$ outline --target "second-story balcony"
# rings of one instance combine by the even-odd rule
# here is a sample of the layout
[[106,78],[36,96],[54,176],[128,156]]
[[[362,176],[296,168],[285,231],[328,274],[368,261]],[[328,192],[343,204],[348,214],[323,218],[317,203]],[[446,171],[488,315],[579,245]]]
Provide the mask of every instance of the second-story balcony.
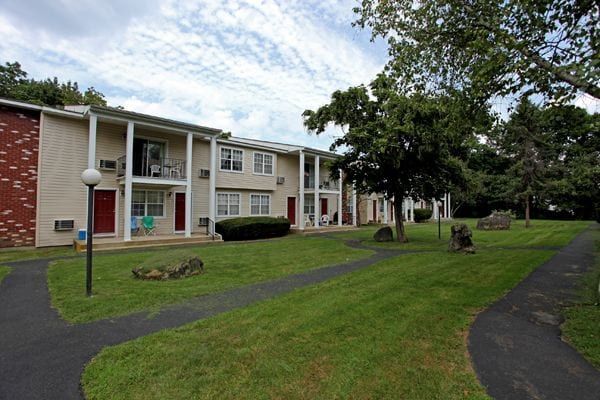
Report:
[[[132,172],[133,177],[142,177],[175,180],[186,180],[186,161],[181,159],[167,158],[152,159],[140,158],[134,156]],[[125,176],[126,166],[126,156],[123,156],[117,159],[117,176],[120,177]]]
[[[339,191],[340,186],[339,185],[339,181],[330,179],[329,176],[321,176],[319,180],[319,189],[327,191]],[[315,176],[305,176],[304,181],[304,189],[315,189]]]

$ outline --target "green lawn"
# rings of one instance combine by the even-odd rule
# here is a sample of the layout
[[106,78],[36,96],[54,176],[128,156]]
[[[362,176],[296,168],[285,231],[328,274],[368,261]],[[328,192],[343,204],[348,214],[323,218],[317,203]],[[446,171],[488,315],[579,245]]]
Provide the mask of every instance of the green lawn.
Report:
[[476,311],[491,303],[525,277],[534,268],[554,254],[548,251],[487,251],[471,256],[429,253],[396,257],[369,268],[256,305],[204,321],[152,335],[102,351],[85,370],[83,381],[87,399],[269,399],[387,398],[392,399],[438,399],[487,398],[471,369],[465,342],[465,334]]
[[[167,304],[179,302],[189,298],[219,291],[229,288],[272,279],[319,267],[337,264],[371,255],[371,251],[347,248],[342,242],[331,239],[305,238],[300,236],[291,236],[284,239],[251,243],[239,243],[191,248],[183,250],[159,250],[99,256],[94,257],[93,272],[93,297],[85,297],[85,258],[79,258],[54,261],[49,268],[48,279],[52,303],[66,320],[78,323],[144,310],[155,310]],[[141,281],[132,278],[131,270],[158,252],[165,256],[183,251],[191,251],[199,256],[205,264],[205,274],[184,279],[167,281]]]
[[593,364],[600,369],[600,288],[599,284],[600,280],[600,231],[595,231],[594,233],[598,246],[595,253],[596,259],[595,268],[586,276],[582,285],[582,297],[581,304],[568,308],[565,314],[566,321],[562,326],[563,335],[567,341],[571,344]]
[[[484,231],[476,229],[477,219],[468,219],[464,220],[455,220],[451,222],[441,222],[441,240],[438,240],[438,223],[406,224],[406,230],[409,242],[405,243],[392,242],[388,243],[379,243],[372,240],[373,234],[382,226],[366,226],[359,231],[351,231],[334,234],[337,238],[362,239],[366,245],[389,249],[422,250],[446,250],[450,236],[450,226],[456,223],[466,223],[470,228],[473,234],[472,238],[477,248],[498,247],[539,246],[561,247],[566,245],[576,234],[589,225],[592,221],[562,221],[532,220],[532,227],[525,229],[523,220],[512,221],[511,230],[499,231]],[[396,233],[394,228],[394,238]]]
[[[553,255],[555,251],[531,249],[494,250],[484,248],[473,255],[451,254],[440,252],[403,255],[384,261],[365,269],[258,304],[175,329],[167,330],[103,350],[86,368],[82,380],[87,399],[213,399],[302,399],[361,398],[420,399],[488,399],[472,370],[465,342],[466,333],[475,314],[506,293],[534,269]],[[537,236],[514,229],[514,241],[504,232],[499,233],[504,246],[551,246],[568,242],[573,235],[582,229],[583,224],[544,223],[549,232],[541,230]],[[408,234],[416,238],[436,231],[426,226],[414,226]],[[367,229],[354,235],[361,237],[370,234]]]
[[11,269],[8,267],[4,266],[0,266],[0,282],[10,273]]
[[0,249],[0,262],[16,261],[20,260],[42,258],[65,256],[73,256],[77,254],[71,246],[61,246],[59,247],[53,247],[35,248],[31,247],[19,248],[8,248]]

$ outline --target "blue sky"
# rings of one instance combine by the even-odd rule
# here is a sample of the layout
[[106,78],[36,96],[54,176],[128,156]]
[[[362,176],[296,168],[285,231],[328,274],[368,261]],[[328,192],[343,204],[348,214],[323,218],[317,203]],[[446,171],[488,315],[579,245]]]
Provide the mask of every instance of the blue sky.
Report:
[[370,32],[352,28],[354,0],[244,0],[222,1],[195,0],[178,1],[136,0],[125,1],[59,0],[0,0],[0,62],[19,61],[30,76],[39,79],[56,76],[61,80],[77,80],[83,90],[91,85],[106,95],[109,105],[120,105],[130,110],[223,129],[238,136],[300,144],[327,149],[337,132],[334,128],[320,137],[309,136],[302,127],[301,112],[308,108],[314,109],[328,102],[332,91],[369,82],[381,70],[387,59],[386,47],[381,43],[370,43]]

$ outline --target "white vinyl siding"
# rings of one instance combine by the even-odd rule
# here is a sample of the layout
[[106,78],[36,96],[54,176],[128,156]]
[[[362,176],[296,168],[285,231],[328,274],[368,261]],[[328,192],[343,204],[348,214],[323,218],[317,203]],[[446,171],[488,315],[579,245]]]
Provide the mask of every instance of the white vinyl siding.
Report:
[[255,215],[270,215],[270,195],[258,194],[250,194],[250,214],[254,216]]
[[217,193],[217,216],[223,217],[224,216],[240,216],[240,193]]
[[267,175],[273,176],[273,155],[264,153],[255,152],[253,156],[254,174]]
[[243,172],[243,150],[232,149],[232,148],[221,147],[220,152],[220,170],[225,171],[239,172]]
[[132,193],[132,206],[131,215],[139,217],[144,216],[165,217],[165,191],[149,191],[134,190]]

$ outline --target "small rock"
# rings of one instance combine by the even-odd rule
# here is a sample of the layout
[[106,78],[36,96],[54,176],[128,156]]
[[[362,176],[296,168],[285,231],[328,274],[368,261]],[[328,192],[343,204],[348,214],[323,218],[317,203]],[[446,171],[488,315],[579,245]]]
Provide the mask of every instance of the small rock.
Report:
[[472,234],[470,230],[466,224],[454,224],[451,228],[451,238],[448,247],[448,252],[463,252],[471,254],[475,252],[475,247],[471,240]]
[[511,219],[508,215],[492,213],[489,216],[479,219],[477,225],[477,229],[482,230],[506,230],[510,229]]
[[393,232],[391,228],[392,227],[387,226],[381,228],[377,230],[373,237],[375,241],[380,242],[388,242],[393,241]]

